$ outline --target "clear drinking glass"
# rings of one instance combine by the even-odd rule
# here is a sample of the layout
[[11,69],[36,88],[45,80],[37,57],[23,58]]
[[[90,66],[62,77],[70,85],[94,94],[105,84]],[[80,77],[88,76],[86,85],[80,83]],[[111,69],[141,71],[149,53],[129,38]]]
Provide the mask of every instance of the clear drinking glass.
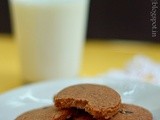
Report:
[[15,36],[17,42],[19,47],[20,55],[23,77],[26,81],[33,81],[50,79],[65,78],[70,78],[78,76],[79,72],[82,54],[85,38],[88,13],[89,4],[89,0],[10,0],[11,6],[12,17]]

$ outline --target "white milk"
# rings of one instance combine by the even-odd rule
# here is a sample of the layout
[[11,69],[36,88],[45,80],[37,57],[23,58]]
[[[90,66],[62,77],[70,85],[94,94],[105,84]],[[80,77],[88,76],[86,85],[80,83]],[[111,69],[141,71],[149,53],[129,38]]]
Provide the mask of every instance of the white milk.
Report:
[[86,24],[88,12],[88,8],[89,0],[11,0],[12,13],[15,33],[15,36],[18,41],[19,45],[21,58],[22,62],[22,68],[24,79],[31,81],[48,79],[65,78],[69,78],[77,76],[79,72],[82,50],[84,42],[86,30]]

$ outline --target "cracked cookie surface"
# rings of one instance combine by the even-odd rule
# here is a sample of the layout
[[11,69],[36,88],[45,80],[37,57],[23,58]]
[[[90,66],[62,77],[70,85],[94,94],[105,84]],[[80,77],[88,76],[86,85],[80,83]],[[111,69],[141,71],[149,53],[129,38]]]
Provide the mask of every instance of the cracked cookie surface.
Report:
[[76,85],[70,86],[62,90],[56,95],[54,97],[55,106],[59,108],[66,108],[77,107],[75,108],[83,109],[90,114],[96,119],[103,118],[107,119],[110,118],[117,113],[121,105],[121,100],[120,96],[116,91],[109,87],[103,85],[93,84],[80,84]]
[[113,118],[109,119],[110,120],[153,120],[152,114],[147,110],[146,109],[139,106],[128,104],[122,104],[122,108],[120,109],[119,113],[114,116]]
[[46,107],[41,108],[37,109],[36,109],[26,112],[22,114],[18,117],[14,120],[65,120],[71,117],[72,112],[73,111],[69,109],[59,110],[53,106],[48,106]]

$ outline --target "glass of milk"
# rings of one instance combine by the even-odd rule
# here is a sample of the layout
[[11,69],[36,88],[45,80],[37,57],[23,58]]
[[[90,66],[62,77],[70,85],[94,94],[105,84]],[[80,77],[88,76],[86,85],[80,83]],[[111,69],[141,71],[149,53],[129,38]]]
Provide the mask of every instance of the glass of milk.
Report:
[[42,80],[53,79],[66,78],[70,78],[78,76],[79,72],[82,54],[83,47],[85,39],[87,18],[89,5],[89,0],[10,0],[14,31],[17,42],[19,47],[22,69],[23,76],[28,82]]

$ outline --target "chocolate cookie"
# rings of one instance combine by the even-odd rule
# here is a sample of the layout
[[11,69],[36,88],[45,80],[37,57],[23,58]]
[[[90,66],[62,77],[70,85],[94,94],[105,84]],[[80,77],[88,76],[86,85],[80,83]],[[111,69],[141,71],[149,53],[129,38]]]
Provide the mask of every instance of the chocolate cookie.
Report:
[[121,105],[121,99],[119,94],[114,90],[106,86],[94,84],[77,84],[79,85],[74,85],[66,88],[62,90],[54,97],[55,105],[56,107],[61,108],[66,108],[75,107],[81,109],[83,109],[90,114],[94,116],[92,117],[99,119],[99,118],[103,118],[107,119],[110,118],[117,113]]
[[14,120],[65,120],[71,117],[72,111],[69,109],[65,110],[67,109],[63,110],[59,110],[56,108],[52,106],[50,106],[42,108],[29,111],[21,115]]
[[134,105],[127,104],[123,104],[121,109],[120,110],[118,114],[117,114],[112,118],[109,120],[153,120],[152,114],[147,110],[144,108]]
[[83,110],[79,109],[74,109],[74,111],[72,115],[71,120],[95,120],[97,119],[93,118],[93,116]]
[[81,109],[72,109],[73,111],[71,118],[68,120],[106,120],[103,118],[98,118],[100,119],[93,118],[93,116]]
[[73,117],[72,120],[98,120],[89,115],[83,115],[81,116]]

